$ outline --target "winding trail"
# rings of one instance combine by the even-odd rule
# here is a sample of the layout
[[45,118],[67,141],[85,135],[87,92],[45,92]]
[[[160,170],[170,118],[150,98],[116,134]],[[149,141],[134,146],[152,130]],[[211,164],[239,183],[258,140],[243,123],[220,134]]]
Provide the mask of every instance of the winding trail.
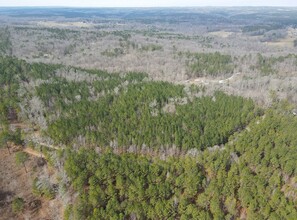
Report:
[[35,142],[35,143],[48,148],[56,150],[62,149],[63,148],[52,145],[41,142]]
[[45,158],[45,155],[42,153],[34,150],[30,148],[27,147],[23,149],[23,151],[31,155],[36,157]]
[[195,78],[197,79],[188,80],[184,81],[184,83],[195,84],[201,84],[208,85],[212,83],[215,83],[224,84],[235,79],[236,77],[241,75],[242,73],[239,72],[234,74],[230,77],[225,79],[220,79],[222,80],[218,79],[214,80],[215,79],[209,79],[205,77]]
[[[50,149],[57,150],[62,149],[62,147],[60,147],[45,143],[38,140],[40,136],[39,132],[37,131],[35,131],[32,136],[29,140],[30,140],[34,143],[39,145]],[[45,156],[42,152],[34,150],[34,149],[28,147],[24,147],[26,148],[23,148],[23,151],[33,156],[38,157],[44,158]],[[30,127],[26,124],[21,122],[15,122],[10,124],[13,128],[26,129]]]

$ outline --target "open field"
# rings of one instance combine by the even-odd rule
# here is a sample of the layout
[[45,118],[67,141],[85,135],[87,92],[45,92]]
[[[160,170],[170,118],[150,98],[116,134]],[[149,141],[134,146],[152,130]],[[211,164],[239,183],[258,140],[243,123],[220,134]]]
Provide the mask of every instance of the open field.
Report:
[[69,27],[67,28],[75,27],[88,28],[92,26],[93,25],[83,22],[62,22],[46,21],[39,21],[41,22],[37,22],[37,26],[48,27],[52,28],[56,27],[61,28],[65,28]]
[[217,31],[215,32],[211,32],[208,34],[223,38],[226,38],[233,34],[233,32],[221,31]]

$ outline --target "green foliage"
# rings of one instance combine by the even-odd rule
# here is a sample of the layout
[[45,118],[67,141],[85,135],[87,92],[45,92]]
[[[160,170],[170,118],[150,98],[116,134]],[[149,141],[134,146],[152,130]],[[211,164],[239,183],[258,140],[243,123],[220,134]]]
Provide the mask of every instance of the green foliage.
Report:
[[137,218],[158,219],[212,219],[239,218],[244,209],[248,219],[289,219],[297,214],[295,195],[297,191],[295,186],[297,170],[296,156],[297,137],[295,128],[297,124],[297,118],[292,115],[282,113],[278,110],[270,109],[265,112],[265,116],[258,117],[249,124],[249,129],[234,134],[224,149],[202,151],[198,157],[168,158],[164,161],[131,154],[116,155],[108,152],[99,154],[89,150],[81,150],[77,152],[68,152],[65,168],[74,188],[82,194],[74,204],[76,212],[73,219],[86,218],[94,219],[121,218],[129,218],[133,216]]
[[128,30],[121,31],[115,30],[117,31],[113,31],[109,32],[109,34],[120,37],[124,40],[126,41],[131,38],[131,32]]
[[141,49],[139,50],[146,51],[156,51],[161,50],[164,48],[160,45],[154,44],[148,44],[150,45],[145,45],[141,46]]
[[7,143],[10,139],[10,135],[8,130],[4,130],[0,132],[0,147],[4,147],[8,144]]
[[29,158],[27,153],[20,151],[22,152],[17,152],[15,155],[15,160],[17,165],[24,165],[24,164],[28,159]]
[[100,53],[104,56],[111,57],[117,57],[124,54],[124,49],[120,48],[115,48],[111,49],[107,49]]
[[[123,74],[109,74],[103,71],[72,68],[72,70],[90,74],[89,78],[80,76],[81,80],[65,80],[54,73],[61,66],[40,64],[28,64],[17,59],[0,57],[1,120],[9,121],[9,113],[13,107],[17,113],[19,100],[17,93],[21,82],[39,79],[43,83],[28,93],[38,96],[44,105],[48,128],[45,133],[58,143],[77,146],[86,145],[84,149],[76,151],[70,148],[59,158],[66,157],[65,168],[73,188],[80,193],[77,199],[65,212],[65,218],[77,219],[238,219],[245,214],[247,219],[293,219],[297,216],[296,201],[296,174],[297,118],[291,114],[291,106],[279,100],[272,93],[273,107],[264,113],[249,99],[217,92],[212,96],[201,96],[202,89],[194,86],[190,87],[163,82],[149,82],[146,74],[131,73]],[[35,179],[33,185],[33,193],[51,199],[55,197],[55,187],[46,179]],[[267,65],[266,69],[288,58],[296,59],[294,55],[270,59],[259,56],[259,66]],[[5,144],[8,140],[21,141],[21,131],[13,133],[6,129],[1,132],[1,143]],[[22,152],[17,152],[16,161],[23,165],[28,157]],[[170,158],[165,154],[176,149],[180,150],[181,157]],[[147,150],[146,157],[138,153],[143,150]],[[89,149],[96,146],[100,153]],[[128,149],[136,154],[124,153]],[[161,152],[163,160],[158,159]],[[217,59],[209,55],[208,59]]]
[[[105,153],[100,156],[92,151],[81,151],[77,153],[69,153],[65,166],[66,171],[73,181],[73,186],[82,193],[77,205],[79,209],[78,215],[82,218],[99,219],[117,219],[128,218],[135,216],[139,219],[157,219],[178,218],[184,210],[178,210],[183,205],[182,201],[194,201],[197,194],[202,188],[202,183],[204,180],[203,171],[195,160],[189,158],[180,161],[174,160],[166,162],[160,160],[152,161],[147,158],[128,154],[124,154],[120,156],[110,153]],[[186,210],[189,216],[198,208],[197,206],[192,210]],[[88,190],[84,191],[86,185],[88,185]]]
[[27,82],[33,79],[47,79],[54,76],[54,71],[61,66],[57,65],[49,65],[37,63],[29,64],[24,61],[13,58],[7,57],[0,57],[0,111],[0,125],[8,124],[9,121],[16,119],[17,115],[19,111],[19,105],[20,97],[18,96],[19,86],[20,82]]
[[12,132],[9,133],[9,141],[10,141],[16,144],[17,145],[22,145],[23,142],[22,137],[21,130],[19,127],[16,131]]
[[45,198],[50,200],[55,198],[55,191],[53,187],[49,182],[50,181],[46,180],[35,178],[32,185],[32,192],[37,196],[41,196],[45,197]]
[[159,30],[154,28],[150,28],[152,29],[144,30],[135,30],[134,32],[137,34],[141,34],[144,36],[148,37],[152,37],[160,39],[164,39],[171,40],[175,39],[182,40],[194,40],[197,42],[198,42],[204,46],[207,47],[212,43],[214,39],[210,36],[192,35],[186,35],[181,33],[165,32]]
[[258,54],[258,58],[257,67],[263,75],[267,75],[274,74],[275,72],[275,71],[272,66],[276,61],[277,60],[264,58],[261,54]]
[[11,53],[12,43],[11,45],[10,36],[11,38],[10,33],[8,27],[4,28],[1,28],[0,31],[0,55],[6,55],[6,54],[10,55]]
[[[241,178],[240,187],[238,191],[239,195],[239,199],[245,207],[251,210],[251,213],[257,213],[259,219],[268,218],[268,216],[278,216],[277,218],[287,219],[292,213],[296,214],[296,208],[291,205],[296,204],[292,197],[288,196],[294,191],[288,187],[288,191],[283,191],[290,183],[290,179],[296,176],[297,172],[295,168],[297,164],[295,159],[297,155],[296,154],[297,136],[294,128],[297,124],[296,118],[290,115],[283,115],[270,110],[265,113],[265,118],[260,118],[250,125],[250,130],[242,133],[232,145],[230,145],[230,151],[241,157],[238,165]],[[280,210],[288,210],[286,213]]]
[[0,133],[0,148],[6,146],[7,150],[8,150],[9,154],[11,153],[8,145],[8,142],[12,142],[16,144],[17,145],[21,145],[23,142],[21,135],[21,130],[19,129],[13,132],[9,130],[4,126],[4,127]]
[[244,26],[242,29],[243,32],[245,33],[252,32],[254,36],[255,35],[261,35],[265,33],[266,32],[273,30],[281,29],[282,27],[282,25],[278,24],[272,24],[270,25],[258,25]]
[[292,219],[297,213],[295,196],[297,191],[295,186],[297,170],[296,156],[297,137],[295,128],[297,124],[297,118],[287,114],[281,114],[274,110],[267,110],[264,117],[258,117],[251,122],[248,129],[233,135],[224,149],[212,150],[205,150],[197,157],[188,156],[179,158],[169,158],[162,160],[129,154],[116,155],[108,152],[98,154],[89,150],[81,150],[77,152],[68,152],[65,168],[74,188],[79,191],[81,196],[73,205],[76,211],[74,215],[78,218],[101,219],[108,219],[112,218],[119,219],[135,217],[141,219],[237,219],[243,213],[247,214],[247,219]]
[[18,213],[23,211],[24,209],[25,201],[21,198],[17,197],[19,198],[15,198],[12,203],[12,209],[14,213]]
[[3,129],[0,133],[0,143],[2,144],[6,144],[8,141],[13,142],[17,145],[21,145],[23,142],[21,135],[21,129],[17,129],[16,131],[11,131],[7,129]]
[[232,63],[232,58],[230,55],[226,55],[219,53],[221,52],[216,52],[214,53],[186,53],[187,57],[191,59],[188,66],[189,66],[191,74],[191,76],[199,77],[204,76],[218,76],[222,74],[228,74],[233,73],[234,67]]
[[[53,77],[51,81],[42,83],[36,88],[36,92],[46,108],[45,115],[49,125],[46,133],[57,143],[70,144],[76,142],[77,138],[83,137],[87,145],[92,146],[96,145],[105,146],[112,144],[117,147],[124,148],[132,146],[140,149],[146,146],[150,148],[158,149],[163,146],[167,148],[175,145],[180,149],[188,149],[193,148],[204,149],[210,146],[226,143],[229,135],[245,126],[257,113],[253,102],[236,96],[229,96],[218,92],[212,97],[205,97],[195,98],[190,95],[199,92],[200,88],[192,86],[187,94],[184,86],[161,82],[146,82],[147,75],[139,73],[128,73],[124,75],[106,73],[102,71],[88,70],[87,72],[101,80],[89,81],[68,81],[59,77]],[[51,76],[52,70],[48,70],[44,76]]]
[[0,57],[0,94],[1,94],[0,99],[0,124],[4,124],[9,122],[10,117],[10,113],[18,108],[17,105],[18,100],[17,93],[19,86],[17,79],[17,78],[20,74],[19,73],[19,69],[17,65],[21,63],[15,59],[5,58]]
[[72,205],[67,205],[64,211],[64,217],[63,215],[64,219],[63,217],[64,220],[70,220],[75,218],[71,217],[74,215],[72,215],[73,211],[72,209],[73,209]]
[[285,61],[287,59],[295,59],[297,63],[297,56],[293,54],[290,54],[286,56],[272,57],[265,57],[260,54],[258,54],[258,60],[256,66],[252,68],[254,68],[258,69],[261,73],[262,75],[266,75],[275,74],[279,72],[279,70],[277,70],[275,66],[277,63],[281,63]]
[[45,31],[49,33],[50,34],[50,38],[64,40],[70,39],[69,38],[71,34],[74,38],[77,34],[78,35],[81,33],[78,31],[73,30],[69,29],[53,28],[47,28],[37,27],[39,28],[31,27],[23,27],[19,26],[21,27],[15,27],[16,30],[32,30],[33,34],[35,30],[36,31]]
[[[203,149],[209,146],[226,143],[229,135],[245,126],[246,123],[253,118],[256,113],[253,102],[236,96],[228,96],[222,93],[216,93],[214,97],[207,97],[195,98],[191,103],[188,99],[184,91],[184,87],[162,82],[150,82],[134,84],[128,86],[126,92],[115,95],[107,95],[96,102],[84,99],[71,105],[67,105],[63,104],[64,95],[66,90],[63,87],[71,88],[69,84],[61,84],[61,87],[52,84],[47,86],[56,86],[55,89],[42,88],[46,96],[57,98],[62,98],[61,102],[54,102],[62,105],[61,117],[57,120],[50,124],[47,131],[51,138],[57,142],[68,144],[80,135],[86,136],[86,141],[91,145],[96,144],[103,146],[109,145],[111,141],[116,141],[119,147],[125,147],[133,145],[139,148],[145,145],[151,148],[157,149],[161,146],[176,146],[181,149],[187,149],[194,148]],[[40,96],[42,100],[48,101],[50,98]],[[59,91],[59,94],[53,94],[52,91]],[[82,92],[84,87],[82,85],[80,91]],[[69,97],[74,97],[68,92]],[[182,104],[179,102],[186,102]]]

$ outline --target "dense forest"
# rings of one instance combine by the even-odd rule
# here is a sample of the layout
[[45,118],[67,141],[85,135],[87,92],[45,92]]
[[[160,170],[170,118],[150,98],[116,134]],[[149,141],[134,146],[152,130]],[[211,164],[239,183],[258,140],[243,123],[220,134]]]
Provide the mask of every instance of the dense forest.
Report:
[[210,53],[191,53],[187,52],[186,55],[190,60],[188,64],[188,65],[190,69],[190,75],[193,76],[197,77],[206,76],[216,76],[224,74],[228,74],[233,73],[234,69],[234,65],[232,61],[233,61],[231,56],[222,54],[220,52]]
[[[64,189],[76,195],[67,206],[64,213],[64,219],[255,219],[293,219],[297,216],[296,157],[297,137],[296,133],[297,119],[293,114],[290,104],[275,97],[271,106],[265,110],[249,99],[220,92],[208,93],[205,87],[178,85],[166,82],[151,81],[145,73],[110,73],[103,71],[38,63],[30,63],[10,57],[0,57],[0,89],[1,145],[11,141],[17,144],[29,145],[37,150],[39,144],[30,139],[30,131],[11,131],[8,125],[14,121],[22,121],[40,132],[43,139],[60,148],[43,151],[50,166],[55,169],[64,169],[67,175],[66,182],[61,177],[60,182]],[[35,194],[52,200],[57,193],[52,186],[42,188],[36,178],[33,190]],[[23,164],[27,156],[19,153],[17,158],[18,164]],[[23,203],[16,200],[14,207]]]
[[230,138],[230,142],[222,148],[205,150],[197,156],[188,156],[180,158],[168,158],[163,160],[130,154],[117,155],[108,151],[100,154],[93,151],[85,150],[67,153],[65,168],[72,181],[73,187],[81,193],[76,202],[73,206],[69,206],[64,217],[71,219],[127,219],[131,218],[142,219],[232,219],[240,218],[253,219],[293,219],[297,216],[296,203],[296,150],[297,140],[294,128],[297,124],[297,120],[291,116],[279,114],[273,110],[269,110],[264,117],[258,117],[249,125],[249,129]]
[[[98,144],[102,146],[107,146],[112,141],[116,141],[118,146],[129,146],[134,145],[140,148],[145,145],[151,148],[158,148],[162,146],[172,147],[174,145],[179,148],[184,149],[196,148],[201,149],[218,144],[222,144],[226,143],[228,136],[234,132],[243,128],[254,115],[258,113],[252,101],[237,97],[228,96],[222,93],[217,93],[212,97],[203,97],[195,98],[191,101],[188,100],[182,86],[176,86],[166,83],[151,82],[135,84],[127,87],[125,92],[116,96],[114,95],[107,95],[96,102],[86,100],[88,96],[87,87],[75,85],[69,86],[65,83],[60,87],[55,83],[56,90],[45,89],[43,94],[46,94],[52,97],[61,97],[69,95],[64,93],[77,94],[76,91],[79,87],[81,100],[69,105],[61,107],[61,115],[57,120],[50,123],[47,131],[50,137],[58,143],[68,144],[78,136],[86,135],[86,142],[92,144]],[[60,105],[64,101],[54,100]],[[58,91],[58,94],[51,94],[52,91]],[[48,101],[46,96],[41,100]]]

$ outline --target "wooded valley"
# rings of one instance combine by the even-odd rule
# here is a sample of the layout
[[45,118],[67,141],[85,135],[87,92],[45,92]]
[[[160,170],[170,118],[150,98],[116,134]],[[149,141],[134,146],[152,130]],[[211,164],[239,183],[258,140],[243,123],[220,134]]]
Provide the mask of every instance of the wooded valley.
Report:
[[[2,23],[0,27],[0,207],[4,219],[183,219],[296,219],[297,213],[297,115],[296,77],[297,60],[296,49],[297,29],[296,10],[286,11],[280,16],[276,9],[247,9],[229,8],[223,13],[223,9],[179,10],[147,9],[138,14],[132,9],[123,9],[118,12],[111,9],[84,12],[77,9],[6,9],[0,8]],[[248,12],[256,14],[261,21],[254,21]],[[286,38],[291,43],[278,46]],[[18,14],[20,10],[24,13],[18,22]],[[49,17],[44,21],[40,13]],[[292,15],[291,19],[285,19],[285,15]],[[186,25],[180,25],[183,18]]]

